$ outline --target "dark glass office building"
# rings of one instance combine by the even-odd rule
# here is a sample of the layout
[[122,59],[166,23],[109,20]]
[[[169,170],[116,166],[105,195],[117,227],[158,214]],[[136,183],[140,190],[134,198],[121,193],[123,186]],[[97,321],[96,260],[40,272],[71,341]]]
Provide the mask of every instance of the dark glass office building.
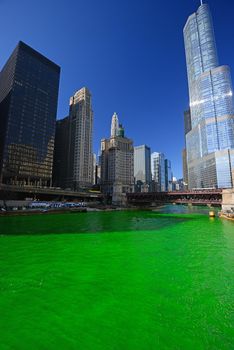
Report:
[[20,41],[0,73],[0,183],[22,186],[50,186],[52,179],[52,173],[56,117],[60,71],[60,67],[24,43]]
[[53,174],[53,186],[57,187],[66,188],[68,187],[67,183],[69,156],[68,149],[69,151],[69,144],[70,124],[70,120],[68,116],[63,119],[57,120],[56,124],[55,143],[54,157]]

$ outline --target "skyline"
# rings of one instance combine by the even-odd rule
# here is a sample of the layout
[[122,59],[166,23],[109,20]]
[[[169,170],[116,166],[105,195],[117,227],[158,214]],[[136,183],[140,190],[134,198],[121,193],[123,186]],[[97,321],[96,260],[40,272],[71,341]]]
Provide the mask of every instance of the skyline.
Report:
[[[49,21],[52,11],[51,4],[48,4],[48,11],[43,18],[44,22],[41,27],[41,9],[46,2],[43,0],[40,8],[39,4],[30,5],[29,1],[25,0],[20,5],[16,3],[14,10],[7,9],[7,1],[0,1],[0,7],[6,14],[0,25],[3,33],[7,26],[7,12],[13,16],[12,21],[16,25],[2,41],[2,54],[0,58],[0,70],[2,68],[18,41],[22,40],[62,67],[61,74],[59,97],[58,119],[64,118],[69,113],[69,98],[78,90],[84,86],[88,87],[92,93],[94,116],[94,152],[99,151],[101,138],[108,137],[111,118],[115,110],[126,129],[126,136],[132,138],[135,146],[145,144],[151,147],[151,151],[163,152],[167,158],[171,160],[173,172],[176,177],[182,177],[182,160],[181,152],[184,145],[183,130],[183,112],[188,106],[187,79],[183,38],[183,28],[188,16],[198,8],[200,1],[193,1],[183,4],[164,4],[160,2],[160,7],[165,16],[152,11],[158,7],[150,1],[143,5],[138,0],[132,7],[121,2],[111,5],[104,1],[99,4],[99,9],[93,1],[89,1],[85,4],[77,3],[80,7],[80,16],[81,24],[75,33],[74,42],[77,32],[77,47],[73,48],[69,33],[63,20],[69,14],[69,21],[73,23],[71,31],[77,27],[72,21],[74,14],[68,11],[63,0],[53,11],[54,27]],[[229,1],[225,1],[225,7],[216,0],[209,3],[213,17],[215,32],[220,63],[230,65],[233,78],[234,62],[234,50],[231,45],[234,26],[231,21],[234,5]],[[25,22],[20,15],[24,9],[25,4],[28,10]],[[89,17],[94,21],[87,27],[82,26]],[[38,14],[36,22],[34,17],[29,15],[33,9]],[[165,18],[170,22],[165,31]],[[59,28],[60,22],[64,23],[64,28]],[[89,12],[91,3],[94,11]],[[31,22],[30,33],[27,28]],[[22,26],[17,28],[17,23]]]

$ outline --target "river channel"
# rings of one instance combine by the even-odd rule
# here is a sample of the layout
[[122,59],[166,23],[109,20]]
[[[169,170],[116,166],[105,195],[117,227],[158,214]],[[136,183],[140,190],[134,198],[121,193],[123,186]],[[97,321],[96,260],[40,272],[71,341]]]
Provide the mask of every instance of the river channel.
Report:
[[154,211],[128,211],[96,212],[72,214],[52,214],[0,217],[0,324],[1,334],[0,349],[29,349],[124,350],[173,349],[229,350],[234,348],[234,223],[223,219],[209,217],[207,208],[179,206],[168,206]]

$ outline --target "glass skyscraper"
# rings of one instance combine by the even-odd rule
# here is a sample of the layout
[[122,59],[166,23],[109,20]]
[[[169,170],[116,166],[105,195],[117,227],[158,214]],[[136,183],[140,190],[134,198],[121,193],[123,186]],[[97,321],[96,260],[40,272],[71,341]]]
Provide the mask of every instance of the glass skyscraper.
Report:
[[0,182],[5,184],[21,186],[51,186],[53,159],[55,128],[57,108],[58,93],[60,72],[60,67],[24,43],[20,41],[0,73]]
[[212,20],[209,8],[207,4],[202,4],[195,13],[189,16],[184,28],[184,37],[186,57],[189,93],[191,116],[191,125],[192,129],[186,134],[186,141],[189,188],[228,188],[233,186],[232,171],[234,167],[234,106],[232,84],[229,66],[219,66]]
[[151,164],[152,178],[154,190],[155,191],[163,192],[166,191],[165,172],[165,157],[163,153],[155,152],[154,151],[151,155]]
[[134,147],[134,175],[136,190],[143,191],[144,188],[144,192],[148,186],[148,191],[149,191],[149,187],[151,184],[151,152],[150,147],[149,147],[145,145],[141,145],[139,146]]
[[171,161],[167,159],[165,159],[165,191],[171,191],[172,189],[172,174]]
[[69,132],[70,128],[69,127],[69,116],[68,116],[63,119],[57,120],[56,122],[55,145],[54,152],[53,175],[53,186],[58,187],[64,188],[64,189],[68,187],[66,183],[67,178],[68,166]]

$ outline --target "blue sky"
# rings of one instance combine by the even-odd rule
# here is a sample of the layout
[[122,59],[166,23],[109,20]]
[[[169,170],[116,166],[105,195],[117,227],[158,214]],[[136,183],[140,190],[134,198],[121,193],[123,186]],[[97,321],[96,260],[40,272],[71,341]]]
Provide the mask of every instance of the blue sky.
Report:
[[[66,0],[42,0],[38,1],[28,0],[0,0],[0,67],[2,67],[20,39],[61,66],[61,72],[58,111],[58,118],[64,118],[68,113],[69,97],[80,88],[87,85],[93,95],[94,125],[94,151],[97,152],[100,146],[100,139],[109,136],[111,117],[115,111],[124,125],[126,135],[134,140],[135,145],[146,144],[150,146],[152,151],[163,152],[172,162],[173,174],[179,178],[182,174],[182,165],[181,152],[184,144],[183,131],[183,111],[188,107],[188,93],[183,38],[183,27],[188,16],[198,8],[200,0],[167,1],[163,0],[117,0]],[[213,17],[220,64],[228,64],[234,73],[234,4],[233,0],[210,0],[209,2]]]

